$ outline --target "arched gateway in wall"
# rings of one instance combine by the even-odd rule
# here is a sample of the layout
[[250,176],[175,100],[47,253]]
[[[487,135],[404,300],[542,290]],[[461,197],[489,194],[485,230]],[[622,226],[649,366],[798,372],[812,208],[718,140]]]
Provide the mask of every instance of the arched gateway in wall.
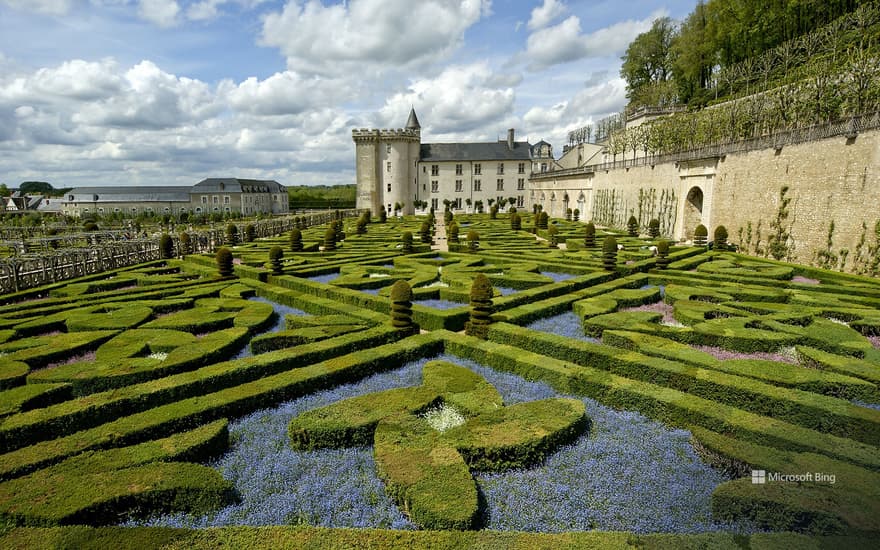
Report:
[[684,201],[683,224],[684,235],[686,239],[692,239],[695,227],[703,222],[704,196],[703,190],[698,186],[693,186],[688,191]]

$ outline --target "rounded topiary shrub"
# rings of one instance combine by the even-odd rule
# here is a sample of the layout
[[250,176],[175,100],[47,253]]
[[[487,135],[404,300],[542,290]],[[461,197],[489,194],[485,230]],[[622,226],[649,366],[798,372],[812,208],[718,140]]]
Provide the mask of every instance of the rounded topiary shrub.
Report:
[[492,285],[488,278],[485,274],[479,272],[474,279],[469,295],[471,308],[469,321],[466,323],[465,330],[466,334],[480,338],[487,339],[488,328],[492,321],[493,305],[492,298],[494,293]]
[[474,230],[470,230],[467,235],[468,245],[468,250],[471,252],[476,252],[479,247],[479,239],[480,237],[478,232]]
[[362,218],[368,223],[372,222],[371,221],[371,211],[370,209],[366,209],[362,214]]
[[657,245],[657,258],[656,263],[657,267],[661,269],[665,269],[669,265],[670,261],[668,257],[669,251],[670,246],[668,240],[660,240]]
[[239,234],[238,227],[234,224],[228,224],[226,230],[226,244],[233,245],[238,244],[239,240]]
[[453,221],[447,228],[447,239],[450,244],[458,244],[459,240],[459,228],[458,224]]
[[279,246],[273,246],[269,252],[269,258],[271,269],[273,275],[282,275],[283,273],[282,263],[283,257],[283,249]]
[[93,221],[86,221],[83,226],[83,230],[89,232],[96,231],[100,230],[98,224]]
[[402,246],[402,252],[405,254],[411,254],[413,251],[413,234],[408,231],[403,233],[401,238]]
[[724,225],[720,225],[715,228],[714,235],[714,248],[718,250],[726,250],[727,246],[728,232]]
[[490,219],[497,219],[498,210],[498,206],[497,205],[493,205],[490,209]]
[[637,237],[639,233],[639,226],[638,221],[634,215],[631,215],[627,223],[627,232],[630,237]]
[[595,247],[595,239],[596,229],[594,223],[591,221],[586,224],[585,229],[585,234],[584,243],[585,247]]
[[253,242],[256,237],[256,232],[255,228],[253,224],[248,224],[245,228],[245,242]]
[[694,237],[693,241],[695,245],[700,246],[705,246],[707,241],[708,231],[706,227],[702,224],[699,224],[695,229],[694,233]]
[[521,217],[516,213],[512,213],[510,219],[511,230],[517,231],[521,229],[521,222],[522,224]]
[[159,246],[160,258],[163,259],[169,259],[174,257],[174,244],[171,236],[166,233],[163,233],[160,238]]
[[540,211],[536,217],[536,225],[538,229],[542,229],[546,230],[548,228],[549,216],[546,212]]
[[548,231],[549,239],[549,243],[551,247],[558,247],[558,226],[554,224],[549,227]]
[[411,287],[406,281],[398,280],[392,285],[390,293],[391,303],[391,322],[393,327],[401,330],[414,328],[412,316],[412,300],[413,296]]
[[233,275],[233,256],[231,251],[227,247],[222,247],[217,250],[215,258],[218,268],[218,272],[221,277],[228,277]]
[[379,223],[386,223],[387,219],[387,214],[385,210],[386,209],[381,209],[379,213]]
[[344,241],[346,236],[343,230],[344,228],[343,221],[340,219],[336,219],[331,225],[335,232],[335,241],[340,242]]
[[362,217],[357,221],[356,226],[356,232],[358,235],[362,235],[367,233],[367,221]]
[[614,271],[616,267],[618,248],[618,244],[615,237],[611,235],[607,235],[603,242],[602,255],[603,269],[610,271]]
[[566,210],[565,217],[566,221],[571,221],[573,212],[571,208],[567,208]]
[[573,221],[577,222],[578,220],[579,222],[580,210],[576,208],[573,212]]
[[444,213],[444,223],[448,225],[452,222],[454,216],[453,215],[452,211],[447,209]]
[[649,221],[648,230],[649,236],[654,239],[660,236],[660,221],[656,218],[654,218]]
[[336,232],[335,228],[331,225],[325,230],[324,239],[324,251],[332,251],[336,249]]
[[181,252],[182,255],[190,254],[193,252],[191,236],[185,232],[181,232],[179,235],[179,240]]
[[290,250],[293,252],[300,252],[303,250],[302,231],[298,228],[293,228],[290,233]]
[[430,223],[426,221],[421,224],[419,232],[420,236],[420,241],[425,244],[430,244],[431,240]]

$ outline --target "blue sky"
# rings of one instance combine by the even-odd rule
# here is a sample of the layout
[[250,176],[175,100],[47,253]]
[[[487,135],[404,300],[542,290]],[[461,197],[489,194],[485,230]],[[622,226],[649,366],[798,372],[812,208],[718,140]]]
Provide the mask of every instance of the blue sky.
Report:
[[620,58],[628,43],[661,15],[681,19],[692,10],[697,0],[578,1],[574,0],[348,0],[0,0],[0,181],[12,186],[26,180],[45,180],[58,187],[89,185],[187,185],[208,177],[231,176],[274,179],[286,185],[354,183],[354,149],[350,137],[353,127],[401,127],[412,104],[421,120],[423,142],[495,140],[513,126],[519,139],[548,140],[559,154],[568,131],[619,110],[625,105],[625,87],[619,76]]

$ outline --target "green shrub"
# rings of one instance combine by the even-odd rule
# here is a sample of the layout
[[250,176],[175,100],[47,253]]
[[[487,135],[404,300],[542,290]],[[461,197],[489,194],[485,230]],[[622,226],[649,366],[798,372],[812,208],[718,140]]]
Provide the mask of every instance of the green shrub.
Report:
[[456,245],[459,243],[459,227],[457,223],[453,221],[447,228],[447,239],[449,244]]
[[657,245],[657,257],[656,264],[659,269],[666,269],[670,263],[669,254],[669,242],[665,239],[659,241]]
[[649,221],[648,230],[649,235],[652,239],[656,239],[660,234],[660,223],[657,218],[653,218]]
[[425,221],[421,224],[419,232],[420,238],[421,243],[426,244],[430,244],[432,240],[431,235],[431,224],[427,221]]
[[627,232],[630,237],[637,237],[639,233],[639,226],[638,221],[634,215],[631,215],[627,222]]
[[714,235],[714,248],[718,250],[726,250],[727,246],[728,232],[725,226],[720,225],[715,228]]
[[160,259],[169,259],[174,257],[174,244],[171,236],[166,233],[163,233],[160,238],[159,247]]
[[401,239],[402,245],[401,251],[405,254],[413,254],[413,235],[410,231],[405,231],[402,235]]
[[256,237],[256,232],[255,228],[253,224],[247,224],[245,228],[245,242],[253,242]]
[[521,226],[522,222],[521,218],[518,214],[514,213],[510,217],[510,222],[511,230],[516,231],[521,230]]
[[468,248],[469,252],[476,252],[479,248],[479,242],[480,236],[477,231],[472,229],[468,232],[467,236],[468,242]]
[[335,228],[331,225],[325,230],[323,250],[326,252],[333,251],[336,249],[336,240],[337,232]]
[[572,221],[572,210],[571,208],[567,208],[565,213],[565,217],[566,221]]
[[584,243],[585,247],[590,248],[595,247],[595,239],[596,229],[594,223],[591,221],[585,225],[585,234]]
[[554,248],[558,247],[558,228],[556,224],[551,224],[548,230],[549,240],[550,246]]
[[228,224],[226,228],[226,244],[233,246],[238,244],[240,239],[238,227],[234,224]]
[[614,236],[608,234],[603,241],[602,258],[603,268],[608,271],[614,271],[616,267],[618,248],[618,244]]
[[224,246],[217,250],[215,257],[218,270],[219,277],[229,277],[233,275],[233,256],[230,250]]
[[412,311],[412,290],[409,284],[403,280],[397,280],[392,286],[390,294],[391,302],[391,323],[396,329],[409,330],[413,328]]
[[466,334],[485,339],[487,335],[489,325],[492,321],[491,316],[493,312],[493,304],[492,299],[494,291],[491,283],[484,273],[478,273],[475,277],[469,295],[471,308],[470,315],[470,319],[465,328]]
[[277,276],[283,274],[283,260],[284,254],[282,248],[279,246],[273,246],[269,252],[269,261],[271,266],[272,274]]
[[346,236],[344,229],[344,225],[339,211],[336,211],[337,219],[331,223],[331,227],[335,230],[335,240],[338,244],[345,240]]
[[538,229],[542,229],[546,230],[548,227],[549,216],[546,212],[540,211],[536,216],[536,226]]
[[387,214],[384,208],[381,208],[379,212],[379,223],[386,223],[387,219]]
[[303,250],[302,233],[299,228],[293,228],[290,233],[290,250],[293,252],[300,252]]
[[580,210],[576,208],[573,212],[573,221],[578,222],[579,220],[580,214]]
[[357,221],[356,226],[356,234],[362,235],[367,233],[367,223],[368,223],[366,219],[362,217]]
[[193,252],[192,243],[190,235],[186,232],[181,232],[179,235],[179,242],[182,256],[183,255],[191,254]]
[[693,241],[695,246],[705,246],[707,241],[708,231],[706,227],[703,224],[699,224],[695,229],[694,233],[694,237]]
[[93,221],[88,221],[84,223],[83,228],[84,231],[89,232],[97,231],[100,229],[99,228],[98,224]]

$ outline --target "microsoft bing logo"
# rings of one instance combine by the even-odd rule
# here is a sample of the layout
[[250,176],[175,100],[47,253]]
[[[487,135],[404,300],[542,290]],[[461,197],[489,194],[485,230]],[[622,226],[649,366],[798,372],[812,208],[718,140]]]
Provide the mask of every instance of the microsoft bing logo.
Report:
[[754,484],[766,484],[766,474],[765,470],[751,470],[752,482]]

